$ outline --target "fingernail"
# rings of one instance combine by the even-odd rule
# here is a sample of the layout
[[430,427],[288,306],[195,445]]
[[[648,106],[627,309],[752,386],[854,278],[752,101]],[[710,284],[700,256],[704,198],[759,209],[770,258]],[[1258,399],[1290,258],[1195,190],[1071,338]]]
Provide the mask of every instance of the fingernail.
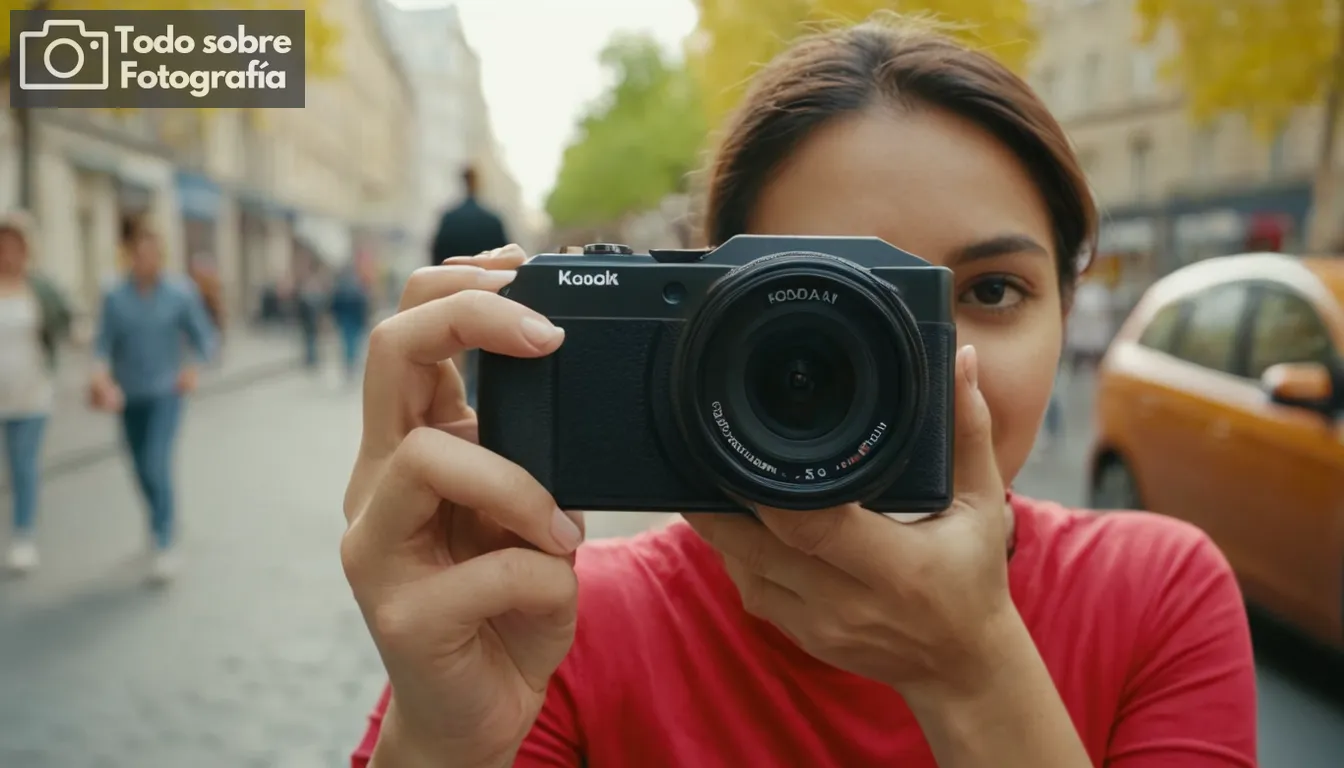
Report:
[[576,524],[560,509],[556,508],[553,512],[551,526],[552,535],[558,544],[567,552],[571,552],[578,548],[582,540],[582,534]]
[[517,274],[516,270],[483,270],[477,277],[478,285],[484,288],[497,289],[509,284],[516,278]]
[[528,341],[538,348],[547,346],[563,336],[563,330],[544,320],[529,316],[522,319],[521,325],[523,334]]
[[978,361],[975,346],[968,345],[963,348],[965,360],[964,362],[966,379],[968,383],[973,390],[978,389]]

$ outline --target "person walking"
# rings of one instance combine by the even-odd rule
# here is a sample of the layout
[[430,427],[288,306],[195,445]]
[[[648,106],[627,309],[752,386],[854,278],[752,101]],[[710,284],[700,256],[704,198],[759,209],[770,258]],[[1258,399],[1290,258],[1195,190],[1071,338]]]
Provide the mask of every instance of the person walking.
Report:
[[1094,372],[1104,355],[1113,337],[1115,329],[1115,316],[1113,296],[1109,288],[1098,279],[1089,279],[1081,282],[1075,293],[1066,328],[1066,341],[1069,354],[1071,374]]
[[109,288],[104,296],[95,346],[95,365],[89,391],[94,408],[121,414],[123,434],[149,514],[151,560],[150,581],[163,584],[174,576],[178,564],[174,553],[176,512],[172,476],[172,459],[184,398],[197,388],[197,366],[184,359],[185,339],[199,362],[208,363],[214,356],[218,340],[201,296],[190,279],[165,276],[160,238],[138,218],[123,225],[122,239],[129,266],[128,275]]
[[[510,243],[502,218],[479,202],[479,178],[474,168],[467,167],[462,170],[461,178],[465,194],[463,201],[442,215],[431,249],[431,265],[438,265],[453,257],[475,255],[502,248]],[[460,354],[454,361],[463,376],[468,400],[475,405],[478,354],[474,351]]]
[[40,456],[45,427],[54,402],[53,375],[58,347],[69,334],[72,312],[60,290],[30,267],[31,227],[25,214],[12,214],[0,220],[0,421],[8,463],[13,512],[12,531],[4,567],[16,576],[29,572],[40,563],[35,537],[40,485]]
[[319,371],[320,358],[319,351],[322,314],[330,297],[326,280],[318,258],[309,247],[300,244],[299,273],[295,281],[294,294],[296,307],[303,343],[305,366],[311,374]]
[[364,341],[367,335],[371,312],[370,292],[365,280],[353,262],[338,277],[332,293],[330,310],[341,339],[345,372],[348,383],[355,384],[359,382],[360,362]]

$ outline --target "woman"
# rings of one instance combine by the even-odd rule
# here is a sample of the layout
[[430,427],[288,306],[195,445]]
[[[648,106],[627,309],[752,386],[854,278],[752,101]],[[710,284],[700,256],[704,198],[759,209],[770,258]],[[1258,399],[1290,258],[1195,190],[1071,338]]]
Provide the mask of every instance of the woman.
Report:
[[15,214],[0,220],[0,419],[7,457],[13,510],[13,528],[4,565],[11,573],[24,574],[39,565],[39,553],[34,539],[40,482],[40,457],[44,429],[54,401],[53,375],[58,346],[68,334],[71,318],[67,303],[54,285],[30,268],[30,224],[25,216]]
[[581,517],[561,513],[543,487],[514,464],[477,446],[475,415],[464,404],[460,379],[443,361],[466,345],[518,357],[543,357],[562,345],[563,329],[495,293],[523,258],[514,247],[421,271],[410,280],[399,312],[372,335],[362,445],[347,493],[343,565],[392,681],[353,765],[402,766],[993,766],[997,768],[1254,766],[1255,680],[1247,623],[1235,579],[1205,535],[1179,522],[1138,512],[1097,516],[1007,492],[1029,454],[1050,395],[1072,285],[1097,221],[1086,182],[1062,130],[1027,86],[992,59],[935,36],[868,25],[800,42],[762,71],[728,130],[710,177],[707,237],[716,244],[740,233],[876,236],[955,271],[957,307],[955,502],[943,514],[908,525],[850,506],[803,514],[760,508],[757,516],[701,514],[635,539],[579,546]]
[[172,463],[183,398],[195,390],[198,377],[197,366],[183,358],[188,343],[200,363],[210,362],[217,347],[216,335],[200,295],[189,279],[164,276],[160,239],[140,219],[125,222],[122,239],[129,266],[127,276],[105,292],[95,346],[95,366],[90,385],[91,400],[98,409],[121,412],[124,438],[149,512],[151,561],[149,576],[152,583],[166,583],[174,574],[178,563],[174,554],[176,512],[172,476]]

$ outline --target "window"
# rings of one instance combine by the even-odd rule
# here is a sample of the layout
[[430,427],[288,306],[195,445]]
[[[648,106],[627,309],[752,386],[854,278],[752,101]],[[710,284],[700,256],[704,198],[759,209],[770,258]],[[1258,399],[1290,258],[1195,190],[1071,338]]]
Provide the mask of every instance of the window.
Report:
[[1306,299],[1285,289],[1275,287],[1266,289],[1259,302],[1251,329],[1248,374],[1257,379],[1270,367],[1277,364],[1315,362],[1330,365],[1334,355],[1334,348],[1328,330],[1316,311]]
[[1146,48],[1135,51],[1132,55],[1131,62],[1132,71],[1131,73],[1133,94],[1137,97],[1147,97],[1152,96],[1157,92],[1158,74],[1158,62],[1156,54],[1150,49]]
[[1183,333],[1177,342],[1174,354],[1182,359],[1211,370],[1234,373],[1236,367],[1235,354],[1238,330],[1247,307],[1248,291],[1246,284],[1231,284],[1209,289],[1195,299]]
[[1137,137],[1132,141],[1130,149],[1130,171],[1132,196],[1137,200],[1142,199],[1148,195],[1148,183],[1149,160],[1151,153],[1151,144],[1147,137]]
[[1164,352],[1172,352],[1188,305],[1183,302],[1167,305],[1153,317],[1142,333],[1138,341],[1139,345]]
[[1269,155],[1268,159],[1269,173],[1271,177],[1279,177],[1284,174],[1287,164],[1287,129],[1282,129],[1277,132],[1269,149]]
[[1039,72],[1037,79],[1037,86],[1036,88],[1041,99],[1053,108],[1057,107],[1055,101],[1057,82],[1057,74],[1053,67],[1046,67]]
[[1100,72],[1101,64],[1100,53],[1090,53],[1085,58],[1082,75],[1082,87],[1080,103],[1085,110],[1094,106],[1099,87]]
[[1197,180],[1206,181],[1212,177],[1214,169],[1216,130],[1213,126],[1209,126],[1198,131],[1194,138],[1193,153],[1194,175]]

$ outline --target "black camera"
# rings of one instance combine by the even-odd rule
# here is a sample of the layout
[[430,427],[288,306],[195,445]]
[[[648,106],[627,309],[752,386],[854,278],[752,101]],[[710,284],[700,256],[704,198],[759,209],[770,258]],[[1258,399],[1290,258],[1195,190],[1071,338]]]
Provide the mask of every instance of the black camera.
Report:
[[542,254],[523,265],[504,295],[543,314],[567,332],[562,347],[546,358],[521,359],[492,354],[481,356],[478,397],[481,444],[529,470],[566,510],[738,511],[752,504],[808,511],[856,501],[877,512],[945,510],[952,497],[954,320],[953,274],[875,238],[741,236],[710,250],[655,250],[639,255],[624,245],[590,244],[579,254]]

